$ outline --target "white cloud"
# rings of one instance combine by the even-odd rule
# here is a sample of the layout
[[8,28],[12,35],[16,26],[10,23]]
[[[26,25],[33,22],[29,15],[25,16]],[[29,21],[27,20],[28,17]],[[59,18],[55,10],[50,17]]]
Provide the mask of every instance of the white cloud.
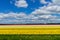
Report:
[[48,15],[43,15],[39,16],[42,18],[46,18],[46,19],[50,18],[54,19],[52,18],[56,18],[56,16]]
[[25,18],[27,15],[24,13],[23,12],[19,13],[10,12],[6,14],[4,13],[0,13],[0,24],[13,24],[11,23],[16,24],[20,24],[24,22]]
[[[59,23],[60,22],[59,18],[60,19],[60,16],[55,15],[55,14],[59,14],[60,15],[60,5],[59,4],[60,4],[60,1],[56,0],[53,1],[53,3],[49,3],[47,6],[44,6],[37,9],[31,13],[31,15],[34,15],[37,16],[38,19],[40,19],[40,21],[43,20],[45,21],[45,23]],[[44,22],[41,22],[41,23],[44,23]],[[52,19],[54,19],[53,21]],[[52,14],[54,14],[52,15]],[[45,1],[44,1],[45,2]],[[42,2],[43,3],[43,2]],[[55,15],[55,16],[54,16]],[[37,20],[38,21],[38,20]]]
[[60,14],[60,6],[56,5],[48,6],[50,5],[42,7],[38,9],[37,9],[30,14],[57,14],[55,13]]
[[49,3],[44,0],[40,0],[40,1],[42,4],[46,4]]
[[54,4],[59,5],[60,5],[60,0],[52,0]]
[[28,5],[26,1],[27,0],[19,0],[15,2],[15,6],[20,7],[24,7],[24,8],[28,7]]
[[18,13],[10,12],[6,14],[4,13],[0,13],[0,19],[3,18],[11,18],[9,17],[14,18],[25,17],[26,15],[26,14],[22,12],[20,13]]
[[[26,15],[26,14],[22,12],[20,13],[9,12],[8,14],[2,13],[0,13],[0,24],[23,24],[32,23],[30,24],[35,23],[49,23],[53,21],[54,22],[58,20],[59,22],[59,19],[55,20],[55,19],[59,17],[51,15],[37,15],[33,14],[35,15],[29,14],[31,15]],[[1,18],[1,16],[2,16],[2,17]],[[53,19],[53,20],[52,21],[52,19]]]
[[48,14],[53,13],[47,10],[44,9],[46,8],[40,9],[41,8],[37,9],[30,14]]
[[[24,13],[23,12],[19,13],[10,12],[6,14],[4,13],[0,13],[0,24],[21,24],[32,23],[30,24],[35,23],[46,23],[46,20],[43,19],[48,19],[49,17],[49,19],[53,17],[52,15],[43,15],[39,16],[41,15],[37,16],[30,14],[31,15],[27,15]],[[56,18],[55,16],[54,18]]]

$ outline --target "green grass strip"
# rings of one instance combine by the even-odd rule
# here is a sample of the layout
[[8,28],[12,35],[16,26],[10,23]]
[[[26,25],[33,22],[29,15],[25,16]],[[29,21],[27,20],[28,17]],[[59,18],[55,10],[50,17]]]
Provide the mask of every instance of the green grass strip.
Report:
[[23,34],[18,34],[14,35],[16,34],[12,35],[14,34],[8,34],[10,35],[7,34],[3,35],[5,34],[0,34],[0,40],[60,40],[60,35],[58,34],[54,35],[56,34],[52,35],[54,34],[51,35],[51,34],[46,35],[48,34],[41,35],[41,34],[36,35],[32,34],[29,35],[25,34],[27,35]]

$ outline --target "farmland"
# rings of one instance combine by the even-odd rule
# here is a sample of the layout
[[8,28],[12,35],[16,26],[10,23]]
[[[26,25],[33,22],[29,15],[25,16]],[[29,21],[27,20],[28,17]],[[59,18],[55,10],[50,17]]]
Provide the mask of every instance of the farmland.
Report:
[[1,25],[0,28],[0,40],[60,40],[60,25]]
[[1,25],[0,28],[0,34],[60,34],[60,25]]
[[29,34],[31,35],[23,34],[16,34],[12,35],[11,33],[10,35],[4,34],[6,35],[3,34],[1,35],[0,36],[0,40],[60,40],[60,35],[50,35],[52,34],[46,35],[47,34],[42,35],[40,34],[36,35],[32,34],[33,35]]

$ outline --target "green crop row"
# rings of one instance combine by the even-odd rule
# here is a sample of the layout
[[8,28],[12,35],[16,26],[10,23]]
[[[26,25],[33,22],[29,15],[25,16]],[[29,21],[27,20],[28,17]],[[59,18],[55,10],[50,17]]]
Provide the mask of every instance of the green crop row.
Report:
[[23,34],[19,34],[13,35],[14,34],[9,35],[5,34],[6,35],[3,34],[1,35],[0,36],[0,40],[60,40],[60,35],[50,35],[52,34],[46,35],[48,34],[44,35],[39,35],[41,34],[37,35],[33,35],[35,34],[29,35],[25,34],[27,35]]

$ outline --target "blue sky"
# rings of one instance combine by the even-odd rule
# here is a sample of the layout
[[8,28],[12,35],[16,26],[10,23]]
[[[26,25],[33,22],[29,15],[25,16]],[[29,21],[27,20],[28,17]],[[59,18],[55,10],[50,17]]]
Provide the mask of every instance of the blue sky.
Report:
[[0,24],[20,24],[33,23],[60,23],[60,1],[58,0],[0,0]]
[[[45,5],[41,3],[40,0],[25,0],[27,3],[28,4],[28,7],[27,8],[24,8],[24,7],[19,7],[19,8],[13,4],[15,3],[15,0],[0,0],[0,4],[1,6],[0,6],[0,12],[10,12],[10,11],[13,11],[13,12],[24,12],[28,14],[30,13],[36,9]],[[51,0],[46,0],[47,2],[50,2]],[[34,3],[33,1],[35,1]],[[17,0],[16,0],[17,1]]]

